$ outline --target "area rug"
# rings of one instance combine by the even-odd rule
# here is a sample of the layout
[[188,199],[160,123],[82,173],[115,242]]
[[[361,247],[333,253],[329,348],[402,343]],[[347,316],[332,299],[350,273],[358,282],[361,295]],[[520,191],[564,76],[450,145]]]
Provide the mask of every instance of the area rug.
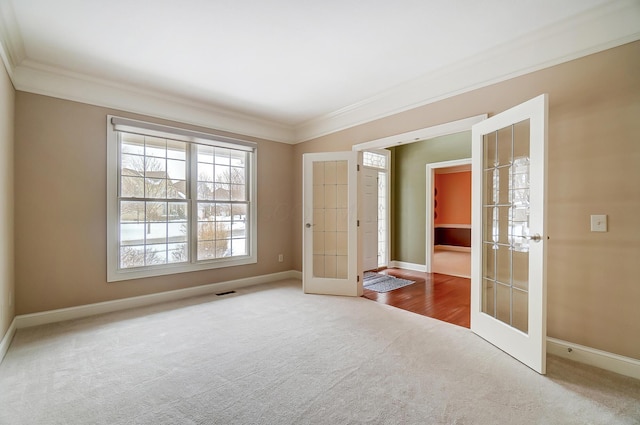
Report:
[[380,293],[384,293],[407,286],[416,282],[413,281],[399,278],[388,275],[371,272],[366,272],[364,275],[364,279],[363,286],[367,289]]

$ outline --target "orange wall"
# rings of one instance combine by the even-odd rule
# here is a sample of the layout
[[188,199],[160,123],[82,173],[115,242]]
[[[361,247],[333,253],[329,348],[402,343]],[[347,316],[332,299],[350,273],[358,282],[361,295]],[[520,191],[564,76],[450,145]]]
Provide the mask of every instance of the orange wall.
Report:
[[437,204],[434,210],[436,214],[434,225],[453,224],[471,224],[471,171],[442,174],[435,174],[435,186],[437,193],[435,197]]

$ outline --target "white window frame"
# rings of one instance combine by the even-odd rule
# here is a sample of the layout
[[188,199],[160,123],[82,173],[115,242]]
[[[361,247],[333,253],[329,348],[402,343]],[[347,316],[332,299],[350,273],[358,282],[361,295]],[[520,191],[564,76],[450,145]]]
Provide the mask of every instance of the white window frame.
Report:
[[[257,263],[257,143],[162,125],[115,116],[108,114],[107,119],[107,282],[111,282],[181,273]],[[118,131],[142,134],[187,142],[191,146],[195,143],[203,145],[244,150],[250,153],[247,165],[248,204],[247,237],[247,255],[197,261],[195,233],[194,229],[197,225],[197,200],[194,194],[188,200],[190,215],[190,261],[185,263],[167,264],[124,269],[120,269],[119,190],[120,159]],[[188,182],[194,179],[197,160],[190,164],[190,154],[187,158],[187,168]],[[197,193],[193,190],[187,191],[193,194]]]

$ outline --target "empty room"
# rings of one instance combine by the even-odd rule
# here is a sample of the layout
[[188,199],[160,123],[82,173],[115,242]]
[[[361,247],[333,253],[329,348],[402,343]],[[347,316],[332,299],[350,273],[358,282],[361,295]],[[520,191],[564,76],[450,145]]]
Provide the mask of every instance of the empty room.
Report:
[[[640,221],[640,3],[636,0],[436,2],[430,1],[331,2],[132,1],[101,3],[73,0],[0,0],[0,424],[548,424],[633,424],[640,419]],[[468,298],[461,322],[427,312],[456,282]],[[464,271],[442,268],[440,253],[464,253]]]

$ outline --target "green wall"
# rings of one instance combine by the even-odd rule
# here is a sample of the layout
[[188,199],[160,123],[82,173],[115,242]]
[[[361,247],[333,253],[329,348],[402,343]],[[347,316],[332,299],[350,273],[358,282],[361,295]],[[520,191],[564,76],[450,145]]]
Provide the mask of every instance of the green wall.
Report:
[[391,260],[424,265],[426,254],[425,249],[426,217],[425,213],[426,197],[426,164],[471,157],[471,132],[467,131],[391,148],[391,176],[392,180],[391,193]]

